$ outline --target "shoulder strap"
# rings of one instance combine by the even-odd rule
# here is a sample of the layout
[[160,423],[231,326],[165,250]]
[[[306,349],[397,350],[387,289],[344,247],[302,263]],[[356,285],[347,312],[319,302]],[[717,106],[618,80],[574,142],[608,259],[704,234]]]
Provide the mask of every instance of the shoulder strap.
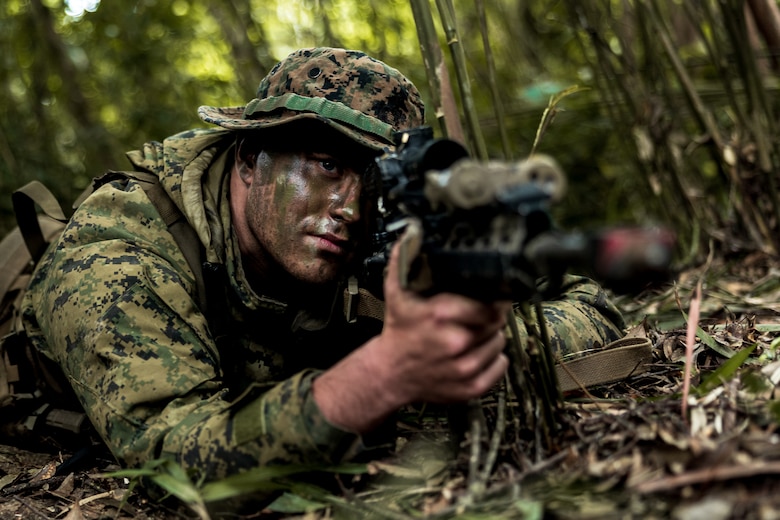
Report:
[[118,178],[129,178],[137,180],[157,210],[175,240],[192,271],[195,277],[198,300],[201,310],[206,314],[208,306],[207,291],[202,262],[202,246],[197,234],[181,211],[162,186],[157,175],[143,171],[115,171],[111,170],[93,181],[93,190],[100,186]]
[[48,244],[39,221],[35,205],[40,206],[44,213],[53,220],[63,223],[67,221],[63,211],[55,196],[40,181],[32,181],[12,193],[12,199],[13,207],[21,234],[34,263],[40,259]]
[[343,305],[345,317],[349,323],[354,323],[358,316],[367,317],[381,321],[384,319],[384,302],[365,289],[358,286],[358,281],[356,277],[352,276],[348,280],[347,286],[344,290],[343,297]]

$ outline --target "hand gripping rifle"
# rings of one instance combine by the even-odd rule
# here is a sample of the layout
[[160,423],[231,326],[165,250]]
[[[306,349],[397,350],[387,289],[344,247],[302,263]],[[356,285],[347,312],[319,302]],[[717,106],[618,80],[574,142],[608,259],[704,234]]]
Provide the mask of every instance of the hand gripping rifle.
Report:
[[[563,198],[567,180],[555,161],[546,156],[536,155],[519,162],[479,162],[468,158],[468,152],[454,140],[434,139],[431,127],[420,127],[396,134],[396,150],[376,159],[375,187],[379,214],[372,240],[373,254],[365,260],[361,284],[374,294],[381,294],[382,279],[392,242],[401,239],[401,286],[425,294],[452,292],[483,300],[537,301],[556,294],[566,269],[575,266],[586,269],[603,284],[618,291],[637,290],[649,282],[667,279],[675,240],[670,232],[656,228],[618,228],[592,232],[563,232],[556,229],[549,213],[550,204]],[[548,277],[545,294],[539,293],[537,282],[540,277]]]

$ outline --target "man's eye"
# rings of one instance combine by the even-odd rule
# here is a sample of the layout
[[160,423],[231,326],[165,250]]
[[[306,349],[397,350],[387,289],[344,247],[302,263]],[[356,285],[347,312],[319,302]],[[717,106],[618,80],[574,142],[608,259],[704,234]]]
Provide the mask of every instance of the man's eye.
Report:
[[333,171],[337,170],[338,166],[338,165],[335,160],[327,159],[321,159],[320,162],[324,170]]
[[319,163],[319,167],[330,174],[338,175],[341,169],[341,165],[339,161],[335,159],[332,155],[324,153],[316,153],[312,155],[312,159]]

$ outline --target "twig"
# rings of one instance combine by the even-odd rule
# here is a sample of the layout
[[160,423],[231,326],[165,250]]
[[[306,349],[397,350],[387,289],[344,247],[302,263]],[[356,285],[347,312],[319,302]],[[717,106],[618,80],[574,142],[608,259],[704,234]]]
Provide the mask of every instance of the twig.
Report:
[[[471,414],[470,414],[470,455],[469,460],[468,491],[466,497],[481,494],[479,474],[480,461],[481,457],[482,425],[478,419]],[[469,403],[469,406],[474,406],[474,403]],[[471,503],[467,498],[466,502]]]
[[700,278],[696,286],[694,295],[691,301],[688,316],[688,320],[686,332],[686,352],[684,373],[683,380],[682,401],[681,406],[682,417],[686,424],[688,424],[687,413],[687,405],[690,387],[690,382],[693,360],[693,354],[697,329],[699,320],[701,299],[701,289],[702,281]]
[[5,487],[0,493],[0,496],[15,495],[21,492],[38,489],[48,485],[55,486],[53,485],[58,485],[65,480],[66,476],[57,476],[33,482],[29,482],[12,486]]
[[105,498],[111,498],[119,500],[123,500],[127,493],[127,490],[123,489],[114,489],[101,493],[96,494],[85,498],[78,501],[79,506],[85,505],[93,501],[98,500]]
[[18,496],[13,496],[13,498],[22,504],[26,508],[31,511],[34,517],[44,520],[49,520],[49,517],[36,509],[30,502],[23,498]]
[[497,397],[498,403],[496,425],[491,440],[488,453],[486,457],[485,464],[482,471],[481,480],[486,483],[491,475],[493,467],[497,458],[499,446],[503,437],[506,425],[506,387],[504,386],[498,392]]
[[640,493],[652,493],[670,490],[689,485],[720,481],[770,474],[780,474],[780,461],[766,462],[759,461],[752,465],[708,467],[698,470],[645,482],[638,484],[634,489]]

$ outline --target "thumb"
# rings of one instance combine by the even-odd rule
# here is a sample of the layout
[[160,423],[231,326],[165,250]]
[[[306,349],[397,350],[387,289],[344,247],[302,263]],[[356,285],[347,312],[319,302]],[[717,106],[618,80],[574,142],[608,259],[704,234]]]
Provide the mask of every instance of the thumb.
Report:
[[392,281],[391,285],[396,286],[391,291],[397,288],[408,289],[412,281],[410,275],[413,263],[418,256],[422,245],[423,233],[421,224],[419,220],[415,218],[410,218],[404,232],[392,247],[385,282],[385,294],[388,290],[387,283],[388,279]]

